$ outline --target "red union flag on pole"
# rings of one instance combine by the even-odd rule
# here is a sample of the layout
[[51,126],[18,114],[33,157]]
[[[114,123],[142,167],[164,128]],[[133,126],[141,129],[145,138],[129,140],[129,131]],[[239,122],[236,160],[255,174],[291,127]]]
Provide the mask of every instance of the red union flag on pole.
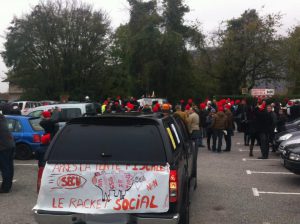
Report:
[[267,96],[267,97],[275,95],[275,90],[273,89],[252,89],[251,91],[251,95],[254,97],[263,96]]

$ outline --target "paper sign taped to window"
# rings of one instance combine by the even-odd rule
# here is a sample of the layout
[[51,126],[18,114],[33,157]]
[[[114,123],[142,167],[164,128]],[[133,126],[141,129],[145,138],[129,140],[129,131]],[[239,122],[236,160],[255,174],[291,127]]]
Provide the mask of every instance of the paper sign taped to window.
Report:
[[172,144],[174,151],[176,148],[176,144],[172,133],[169,127],[165,129],[167,130],[167,131]]
[[32,209],[39,210],[69,212],[93,214],[130,213],[162,213],[169,211],[169,176],[170,172],[169,165],[161,166],[152,166],[106,165],[95,164],[91,165],[85,164],[46,164],[42,178],[41,186],[36,206]]

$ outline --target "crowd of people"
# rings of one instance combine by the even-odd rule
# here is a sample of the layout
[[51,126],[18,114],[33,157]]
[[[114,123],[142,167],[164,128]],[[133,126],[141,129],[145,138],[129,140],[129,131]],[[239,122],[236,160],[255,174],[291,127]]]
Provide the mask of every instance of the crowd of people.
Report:
[[[195,139],[196,143],[199,147],[204,147],[203,138],[206,137],[206,145],[207,149],[217,153],[231,151],[231,141],[235,131],[244,133],[244,145],[249,147],[249,156],[253,157],[253,149],[255,144],[259,145],[261,149],[261,155],[258,159],[268,159],[269,155],[269,149],[270,145],[275,152],[274,144],[275,132],[281,132],[286,122],[293,119],[300,117],[300,102],[286,101],[288,107],[277,102],[267,104],[266,100],[260,98],[254,99],[250,102],[245,99],[238,100],[226,99],[222,99],[218,101],[215,99],[211,100],[207,99],[203,102],[196,104],[191,98],[186,101],[180,100],[175,106],[167,103],[160,104],[154,101],[151,105],[147,104],[142,106],[133,98],[126,100],[122,100],[119,96],[115,99],[109,98],[102,103],[101,110],[101,114],[109,113],[113,113],[139,111],[137,112],[170,113],[179,116],[184,120],[192,138]],[[222,150],[222,145],[226,146]]]
[[[172,114],[181,118],[186,126],[191,138],[195,140],[195,144],[199,147],[205,147],[212,152],[216,153],[227,152],[231,152],[231,144],[235,131],[244,133],[244,145],[249,147],[249,156],[253,156],[253,148],[255,143],[260,146],[261,152],[259,159],[268,159],[269,153],[269,148],[271,145],[274,152],[274,144],[275,130],[281,132],[286,122],[300,117],[300,103],[291,101],[287,102],[288,107],[284,107],[278,102],[268,104],[265,100],[257,98],[250,103],[244,99],[240,100],[222,99],[218,101],[215,99],[211,100],[207,99],[203,102],[199,103],[195,103],[193,99],[181,100],[175,105],[166,102],[160,103],[154,100],[149,103],[142,104],[134,98],[124,99],[117,97],[116,99],[108,98],[101,103],[95,103],[96,114],[123,113],[130,113],[134,112]],[[12,187],[13,169],[13,157],[15,148],[15,144],[12,136],[9,132],[4,116],[0,114],[0,168],[2,175],[2,184],[0,189],[0,193],[8,193]],[[50,111],[44,111],[41,116],[42,118],[40,124],[44,129],[46,134],[42,137],[52,139],[58,130],[57,124],[62,116],[61,110],[57,107]],[[39,161],[39,166],[42,166],[44,153],[36,153]],[[18,114],[16,109],[17,108],[13,108],[13,113]],[[203,140],[206,137],[206,147]],[[226,145],[223,149],[221,145]],[[223,138],[226,143],[223,144]]]

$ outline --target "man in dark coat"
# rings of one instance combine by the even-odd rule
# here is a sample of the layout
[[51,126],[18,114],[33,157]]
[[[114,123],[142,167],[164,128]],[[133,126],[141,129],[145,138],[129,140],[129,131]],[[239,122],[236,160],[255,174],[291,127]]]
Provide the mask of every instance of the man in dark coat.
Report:
[[13,161],[15,145],[13,138],[10,132],[9,131],[5,117],[2,115],[0,115],[0,168],[2,175],[2,184],[0,189],[0,193],[9,193],[11,189],[14,173],[14,168]]
[[264,103],[257,108],[256,109],[255,114],[257,131],[259,134],[260,141],[260,145],[262,156],[257,159],[268,159],[269,153],[269,138],[270,128],[273,127],[273,121],[270,113],[267,112],[265,103]]
[[230,105],[226,105],[225,108],[225,113],[227,117],[227,127],[226,132],[227,132],[225,136],[226,148],[227,149],[223,150],[228,152],[231,151],[231,138],[233,134],[234,127],[233,122],[233,115],[231,111],[231,107]]

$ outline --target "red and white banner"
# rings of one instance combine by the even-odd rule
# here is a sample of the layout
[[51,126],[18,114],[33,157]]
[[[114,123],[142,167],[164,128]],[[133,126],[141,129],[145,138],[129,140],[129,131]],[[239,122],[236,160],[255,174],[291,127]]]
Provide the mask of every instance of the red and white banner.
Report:
[[251,95],[255,97],[264,96],[271,96],[275,95],[275,90],[273,89],[251,89]]
[[50,211],[59,211],[80,213],[93,214],[126,213],[160,213],[169,211],[169,176],[170,172],[169,165],[163,166],[132,166],[126,165],[74,164],[46,164],[42,179],[41,187],[36,205],[33,209],[38,209]]

